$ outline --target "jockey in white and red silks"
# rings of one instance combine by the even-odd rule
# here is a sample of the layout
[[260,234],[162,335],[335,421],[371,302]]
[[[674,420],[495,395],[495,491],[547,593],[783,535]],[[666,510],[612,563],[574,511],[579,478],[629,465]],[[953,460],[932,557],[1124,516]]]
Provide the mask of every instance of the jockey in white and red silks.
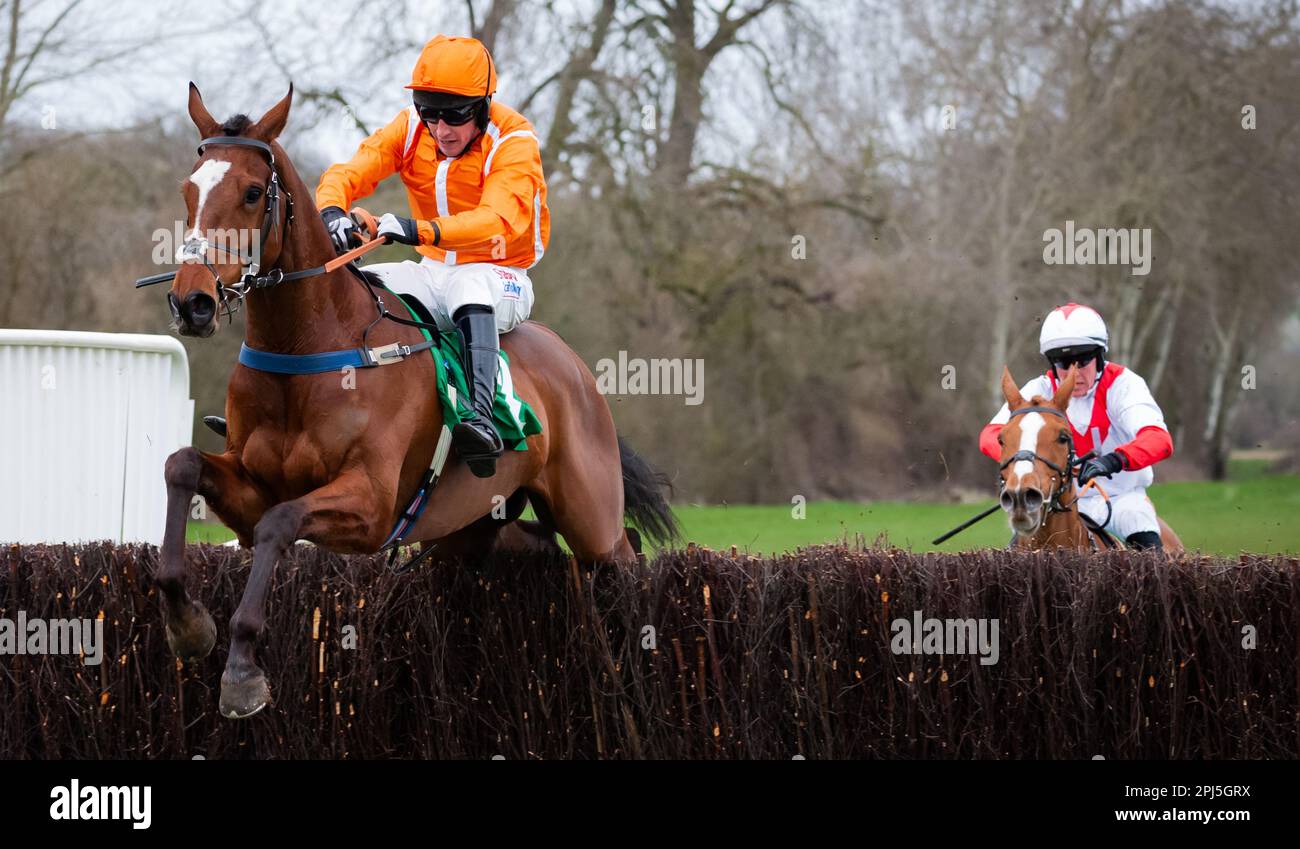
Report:
[[[1173,455],[1172,441],[1161,410],[1143,378],[1123,366],[1107,361],[1108,331],[1101,315],[1087,306],[1071,303],[1053,309],[1044,321],[1040,335],[1040,351],[1049,362],[1047,373],[1030,380],[1020,391],[1025,399],[1038,395],[1050,398],[1072,364],[1078,368],[1076,385],[1067,410],[1077,455],[1095,450],[1098,454],[1084,464],[1080,472],[1081,485],[1099,476],[1109,479],[1104,485],[1111,504],[1111,516],[1104,527],[1134,549],[1161,548],[1161,539],[1155,509],[1145,492],[1154,480],[1153,465]],[[1006,403],[980,433],[980,450],[997,461],[1002,454],[996,436],[1010,416]],[[1104,498],[1094,487],[1081,492],[1077,508],[1100,525],[1107,518]]]

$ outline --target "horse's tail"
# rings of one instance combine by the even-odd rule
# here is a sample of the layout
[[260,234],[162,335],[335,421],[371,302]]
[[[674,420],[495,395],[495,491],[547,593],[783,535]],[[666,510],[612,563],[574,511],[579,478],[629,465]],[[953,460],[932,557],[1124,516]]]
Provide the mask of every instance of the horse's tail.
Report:
[[624,511],[635,527],[657,544],[662,546],[680,540],[680,530],[677,520],[664,496],[664,489],[671,490],[671,481],[667,476],[656,470],[630,447],[624,438],[620,436],[618,442],[624,489]]

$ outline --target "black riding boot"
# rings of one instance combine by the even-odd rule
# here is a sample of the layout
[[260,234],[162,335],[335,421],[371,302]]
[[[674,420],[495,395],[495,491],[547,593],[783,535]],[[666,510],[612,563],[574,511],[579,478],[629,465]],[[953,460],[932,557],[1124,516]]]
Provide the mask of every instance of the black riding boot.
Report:
[[203,423],[210,429],[218,435],[223,437],[227,437],[227,422],[224,417],[214,416],[203,416]]
[[1129,548],[1135,550],[1162,550],[1162,542],[1159,532],[1140,532],[1129,535],[1126,539],[1126,543]]
[[470,390],[470,405],[476,414],[473,419],[456,425],[452,432],[453,446],[475,476],[485,478],[495,475],[496,461],[503,451],[503,443],[492,421],[492,409],[497,380],[498,356],[498,338],[494,312],[489,306],[467,305],[457,311],[453,320],[462,338],[465,370]]

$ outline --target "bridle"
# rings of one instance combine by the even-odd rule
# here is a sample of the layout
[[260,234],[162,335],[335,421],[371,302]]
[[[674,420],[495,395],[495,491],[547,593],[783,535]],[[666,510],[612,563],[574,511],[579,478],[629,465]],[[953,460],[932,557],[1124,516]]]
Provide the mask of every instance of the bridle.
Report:
[[[200,156],[206,148],[218,145],[248,147],[257,150],[266,158],[272,174],[265,190],[266,201],[257,255],[248,256],[221,246],[211,244],[196,231],[182,243],[177,255],[187,259],[199,259],[213,276],[221,303],[229,317],[239,307],[250,292],[321,274],[327,270],[325,265],[286,273],[276,267],[261,275],[259,262],[273,233],[284,233],[294,218],[293,197],[280,183],[274,152],[270,145],[259,140],[241,136],[215,136],[202,139],[197,149]],[[239,279],[233,283],[225,283],[209,259],[209,251],[217,251],[233,257],[243,266]],[[174,270],[136,280],[136,288],[165,282],[176,277]]]
[[[1053,481],[1073,479],[1073,469],[1092,457],[1096,451],[1091,451],[1080,457],[1075,454],[1072,434],[1067,429],[1068,441],[1066,468],[1062,467],[1031,450],[1019,450],[999,466],[999,472],[1004,471],[1011,463],[1019,461],[1040,462],[1054,472]],[[999,474],[999,501],[978,515],[934,539],[931,544],[938,545],[1000,509],[1001,496],[1006,490],[1006,480]],[[1078,494],[1068,506],[1061,503],[1061,489],[1053,492],[1051,499],[1044,502],[1047,512],[1068,512],[1078,504]],[[1044,413],[1062,418],[1069,424],[1068,417],[1061,411],[1053,407],[1029,406],[1010,413],[1009,419],[1032,412]],[[1089,532],[1089,540],[1095,551],[1098,544],[1095,534]],[[1102,527],[1109,523],[1111,506],[1107,498],[1107,518]],[[1086,524],[1088,520],[1084,514],[1080,513]]]
[[[207,148],[220,145],[252,148],[265,156],[272,175],[264,191],[266,200],[258,252],[250,257],[222,247],[210,245],[197,230],[182,244],[179,254],[188,258],[199,258],[213,276],[222,306],[226,309],[228,317],[241,305],[245,296],[252,291],[277,285],[288,280],[306,277],[320,272],[316,269],[286,274],[277,268],[265,274],[259,274],[259,263],[273,232],[283,233],[294,218],[293,197],[280,184],[274,151],[268,143],[243,136],[215,136],[202,139],[196,151],[201,157]],[[208,250],[217,250],[232,256],[244,267],[236,283],[226,284],[208,258]],[[280,211],[282,202],[285,210],[282,224]]]
[[[1072,437],[1067,430],[1069,438],[1067,445],[1067,462],[1064,468],[1031,450],[1027,449],[1019,450],[999,466],[1000,473],[1014,462],[1021,461],[1039,462],[1055,473],[1052,477],[1054,490],[1051,498],[1045,502],[1047,512],[1068,512],[1077,502],[1077,497],[1068,505],[1062,504],[1060,500],[1064,490],[1065,482],[1073,480],[1073,469],[1085,460],[1076,456]],[[1066,420],[1066,424],[1069,425],[1068,417],[1061,411],[1053,407],[1029,406],[1010,413],[1009,419],[1018,416],[1035,412],[1053,415]],[[999,495],[1006,488],[1006,479],[999,473]],[[1055,485],[1059,478],[1061,482],[1060,486]]]
[[[236,311],[250,292],[320,275],[344,263],[366,290],[376,309],[376,317],[362,330],[362,349],[367,349],[369,332],[384,319],[440,334],[446,332],[435,324],[401,317],[388,311],[381,295],[376,292],[371,280],[358,270],[347,253],[326,264],[287,273],[276,267],[260,275],[256,257],[247,257],[219,246],[211,245],[196,232],[183,243],[178,253],[188,258],[199,258],[214,277],[221,304],[225,308],[228,317]],[[262,141],[241,136],[216,136],[202,139],[197,150],[201,156],[207,147],[218,145],[251,147],[265,156],[271,169],[271,177],[266,190],[266,202],[257,257],[261,257],[273,232],[285,232],[294,218],[293,199],[290,193],[280,185],[274,152],[270,145]],[[208,259],[208,250],[217,250],[235,257],[244,266],[239,280],[232,284],[226,284]],[[392,345],[379,349],[390,362],[433,346],[428,342],[410,346]],[[134,285],[139,288],[172,280],[176,275],[175,270],[137,279]],[[169,305],[175,315],[178,310],[177,305],[169,300]],[[350,253],[358,254],[371,246],[367,245]],[[281,216],[281,206],[286,212]]]
[[[999,474],[1016,461],[1040,462],[1053,472],[1054,490],[1050,499],[1045,500],[1041,510],[1045,510],[1041,521],[1045,521],[1047,513],[1060,512],[1069,512],[1078,505],[1079,494],[1067,505],[1060,501],[1065,487],[1055,487],[1055,481],[1074,481],[1074,469],[1095,455],[1096,451],[1092,450],[1081,456],[1076,456],[1071,428],[1067,432],[1067,456],[1065,468],[1029,449],[1021,449],[999,465]],[[934,539],[931,544],[938,545],[1000,509],[1002,498],[1006,490],[1006,479],[998,474],[999,501],[981,513]],[[1070,426],[1069,418],[1060,410],[1053,407],[1027,406],[1010,413],[1008,419],[1034,412],[1060,417]],[[1089,542],[1095,551],[1098,547],[1097,534],[1087,527]],[[1107,518],[1099,527],[1109,524],[1111,517],[1111,505],[1107,497]],[[1080,511],[1079,515],[1086,527],[1091,520],[1086,514]]]

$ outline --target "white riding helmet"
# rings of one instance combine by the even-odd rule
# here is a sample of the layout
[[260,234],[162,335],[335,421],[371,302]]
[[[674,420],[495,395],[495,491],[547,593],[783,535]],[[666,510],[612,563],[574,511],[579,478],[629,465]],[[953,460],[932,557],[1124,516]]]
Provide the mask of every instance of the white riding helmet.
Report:
[[1073,349],[1099,347],[1103,353],[1108,351],[1108,330],[1100,314],[1090,307],[1074,303],[1070,303],[1053,309],[1044,320],[1040,333],[1040,353],[1044,354],[1061,349]]

